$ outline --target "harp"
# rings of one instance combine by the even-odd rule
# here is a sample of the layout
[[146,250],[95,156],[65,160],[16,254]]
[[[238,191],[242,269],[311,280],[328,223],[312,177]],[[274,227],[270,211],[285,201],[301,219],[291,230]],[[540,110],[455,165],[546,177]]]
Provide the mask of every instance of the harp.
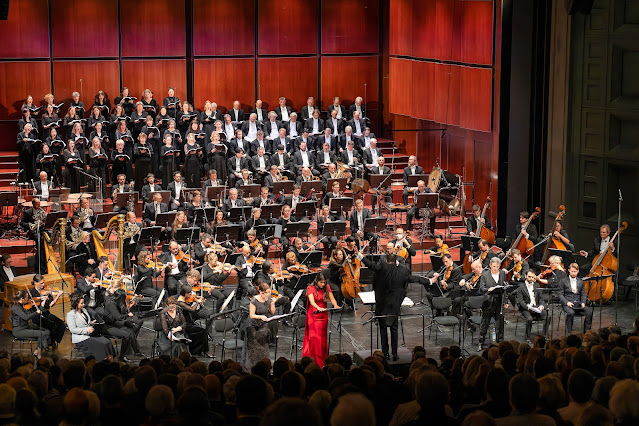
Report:
[[[64,274],[65,271],[66,255],[65,251],[66,243],[65,227],[67,222],[67,218],[58,218],[53,226],[50,234],[46,232],[42,233],[45,253],[47,260],[47,274],[55,274],[59,271]],[[60,259],[59,264],[55,250],[55,245],[58,245],[59,249]]]
[[[113,271],[123,271],[123,253],[124,229],[125,215],[119,214],[114,216],[109,220],[103,234],[96,230],[92,230],[92,235],[94,244],[98,258],[102,256],[109,258],[109,268]],[[118,250],[117,261],[117,265],[114,265],[104,247],[104,244],[109,241],[109,237],[114,230],[117,232]]]

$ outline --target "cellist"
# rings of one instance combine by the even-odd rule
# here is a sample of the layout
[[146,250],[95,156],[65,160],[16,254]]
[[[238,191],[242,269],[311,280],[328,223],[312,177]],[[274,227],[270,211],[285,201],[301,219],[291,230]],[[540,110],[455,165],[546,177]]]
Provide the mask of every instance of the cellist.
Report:
[[478,223],[481,222],[486,229],[491,229],[491,225],[490,220],[481,217],[481,212],[482,208],[476,204],[472,206],[472,216],[467,220],[466,225],[469,236],[474,236],[478,226]]

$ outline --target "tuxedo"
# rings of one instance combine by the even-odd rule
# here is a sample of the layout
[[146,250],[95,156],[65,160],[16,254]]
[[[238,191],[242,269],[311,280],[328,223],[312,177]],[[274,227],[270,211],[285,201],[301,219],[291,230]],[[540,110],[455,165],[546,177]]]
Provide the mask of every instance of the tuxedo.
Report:
[[[260,159],[258,155],[254,155],[251,159],[252,170],[257,173],[259,173],[258,172],[260,168]],[[271,163],[268,155],[264,154],[263,157],[265,173],[269,173]]]
[[[151,222],[154,222],[156,218],[156,212],[155,203],[151,202],[152,203],[148,203],[144,206],[143,217],[143,221],[146,226],[151,226]],[[159,206],[159,210],[157,213],[164,213],[168,212],[168,207],[166,203],[161,202]]]
[[480,345],[483,345],[484,340],[489,327],[491,318],[495,318],[495,325],[497,337],[497,341],[503,340],[503,323],[502,296],[503,288],[501,291],[497,290],[489,293],[488,289],[495,286],[503,286],[507,285],[507,280],[506,273],[502,270],[499,271],[497,281],[493,277],[490,269],[483,272],[480,280],[479,293],[484,295],[486,299],[482,306],[482,319],[480,329]]
[[[257,134],[257,131],[262,130],[262,125],[260,121],[256,120],[255,122],[251,122],[250,120],[245,120],[247,121],[244,121],[241,128],[242,128],[243,136],[248,137],[252,124],[254,127],[254,129]],[[255,140],[256,136],[252,138],[251,137],[251,141]]]
[[[284,122],[282,127],[286,128],[286,132],[287,136],[296,137],[301,137],[301,136],[303,132],[303,127],[301,122],[297,121],[293,122],[289,120],[289,121]],[[297,134],[293,136],[291,136],[291,129],[295,129],[295,130]]]
[[308,104],[307,106],[306,104],[300,112],[300,116],[301,116],[303,121],[305,121],[310,118],[312,118],[315,108],[314,106],[309,110]]
[[[284,121],[282,107],[278,105],[278,107],[274,109],[275,114],[276,112],[277,120],[281,122]],[[287,106],[284,107],[287,113],[289,118],[290,118],[290,114],[292,113],[292,108]]]
[[259,147],[262,146],[264,147],[264,155],[269,154],[269,155],[274,152],[274,149],[272,145],[272,141],[265,138],[261,140],[261,142],[257,139],[252,141],[250,145],[251,147],[251,152],[255,155],[256,155]]
[[273,200],[272,196],[268,195],[266,200],[263,200],[260,195],[260,197],[255,197],[252,202],[252,207],[257,208],[264,206],[262,205],[267,205],[271,204]]
[[[38,181],[34,183],[34,185],[36,192],[36,196],[41,198],[42,194],[42,181]],[[47,181],[47,186],[49,190],[49,195],[53,187],[51,181]]]
[[[589,329],[592,322],[593,308],[587,305],[587,295],[584,282],[580,277],[575,279],[575,288],[573,292],[570,276],[566,276],[559,281],[559,294],[560,303],[566,315],[566,334],[570,334],[572,330],[573,322],[575,315],[585,316],[584,321],[584,333]],[[574,309],[581,307],[581,304],[586,304],[585,308],[581,309]],[[567,305],[570,301],[574,306],[572,308]],[[597,285],[595,281],[591,281],[591,285]]]
[[161,186],[156,184],[153,184],[153,186],[152,186],[148,184],[144,185],[141,191],[141,196],[142,200],[146,203],[148,203],[152,201],[149,197],[152,192],[157,192],[162,190]]
[[358,136],[359,146],[363,149],[365,149],[369,147],[371,139],[375,139],[375,135],[371,132],[367,138],[363,133],[361,136]]
[[[349,119],[352,119],[355,111],[357,110],[357,106],[356,104],[352,104],[349,108],[349,113],[348,115]],[[360,118],[366,118],[366,106],[362,103],[360,106]]]
[[370,149],[372,148],[368,148],[363,151],[363,160],[365,165],[367,165],[372,164],[375,168],[377,164],[377,159],[378,158],[383,156],[382,155],[381,149],[377,148],[375,150],[376,155],[377,153],[377,158],[374,158],[373,157],[373,151]]
[[283,139],[283,140],[279,137],[273,140],[273,149],[274,153],[277,149],[277,146],[281,144],[285,147],[285,152],[291,153],[295,151],[295,145],[292,139],[287,136]]
[[[327,169],[328,165],[328,164],[325,165],[324,161],[325,157],[323,149],[319,151],[318,151],[315,158],[315,166],[317,170],[323,170]],[[328,154],[329,160],[329,164],[332,163],[336,163],[336,159],[335,155],[333,151],[329,150]]]
[[[379,169],[379,166],[376,166],[371,169],[371,174],[390,174],[390,168],[386,166],[383,166],[382,170]],[[390,185],[390,182],[389,182],[385,185]]]
[[[363,227],[367,218],[372,218],[370,210],[364,207],[361,214],[361,221],[362,229],[359,225],[359,221],[358,212],[356,208],[351,212],[350,219],[350,225],[351,235],[356,236],[357,231],[363,231]],[[376,234],[367,232],[364,234],[364,238],[368,240],[369,239],[376,241]]]
[[[232,201],[229,197],[224,202],[223,206],[223,210],[228,218],[230,214],[231,209],[233,208]],[[243,207],[246,205],[244,200],[238,197],[235,201],[235,207]]]
[[[94,211],[91,216],[88,217],[91,226],[90,227],[86,227],[84,222],[80,222],[80,227],[82,227],[85,229],[90,229],[94,226],[96,221],[96,216]],[[76,216],[80,217],[81,215],[82,210],[80,207],[76,208],[73,214],[75,216]]]
[[[349,165],[349,159],[348,150],[344,150],[341,154],[341,161],[345,164]],[[355,149],[352,151],[353,159],[357,159],[357,164],[361,164],[361,158],[358,152]],[[355,164],[354,161],[353,164]]]
[[[468,233],[476,231],[478,226],[478,221],[473,214],[467,220],[467,229]],[[491,225],[490,221],[486,216],[485,218],[484,217],[485,221],[484,225],[486,229],[491,229]]]
[[234,187],[235,183],[238,178],[234,174],[237,170],[237,165],[239,162],[239,168],[240,172],[244,169],[249,169],[249,160],[245,157],[241,157],[238,159],[235,155],[227,160],[227,167],[229,182],[229,186]]
[[[600,255],[600,249],[602,240],[600,236],[596,236],[598,237],[594,238],[593,243],[591,250],[588,251],[587,259],[592,263],[592,261],[599,253]],[[615,244],[615,251],[616,253],[617,243],[618,239],[617,241],[616,238],[614,242]],[[613,240],[612,239],[612,235],[609,235],[609,241]]]
[[331,118],[332,112],[333,110],[337,109],[338,111],[338,117],[343,120],[347,119],[346,113],[346,109],[343,105],[339,105],[335,106],[336,105],[332,104],[328,106],[327,111],[327,116]]
[[404,187],[402,196],[403,198],[403,203],[404,205],[408,205],[408,199],[409,193],[407,189],[406,185],[408,185],[408,176],[413,175],[418,175],[423,174],[423,168],[420,166],[416,166],[415,169],[414,174],[412,170],[409,166],[408,166],[404,168],[403,175],[403,180],[405,187]]
[[326,121],[326,127],[331,129],[332,134],[334,135],[338,135],[342,133],[343,133],[345,127],[344,120],[340,119],[335,119],[335,121],[332,117],[328,117]]
[[[304,159],[301,151],[297,151],[293,156],[293,163],[295,167],[297,172],[301,174],[300,170],[303,166]],[[308,167],[314,169],[315,165],[315,159],[312,153],[307,149],[306,152],[306,158],[308,163]],[[318,174],[317,170],[313,170],[314,174]]]
[[285,168],[283,169],[289,170],[290,168],[291,159],[290,155],[286,152],[285,151],[282,155],[284,160],[284,164],[281,164],[279,156],[277,151],[275,151],[273,155],[270,157],[271,165],[282,166]]
[[244,113],[243,109],[237,109],[239,110],[232,109],[228,111],[228,113],[231,117],[231,121],[234,122],[244,121]]
[[[257,116],[257,120],[262,122],[268,120],[268,113],[266,109],[260,108],[259,110],[256,108],[255,108],[251,110],[251,113],[255,113]],[[261,113],[261,118],[260,116]]]
[[[5,284],[6,282],[10,282],[9,278],[7,274],[4,269],[4,267],[0,266],[0,291],[4,292]],[[12,273],[14,278],[18,276],[16,268],[13,266],[10,267],[11,273]]]
[[235,152],[236,154],[237,148],[241,148],[243,151],[243,153],[249,156],[252,154],[251,149],[251,143],[247,140],[243,138],[238,140],[237,138],[233,138],[230,143],[231,151],[234,155]]
[[273,121],[267,120],[262,125],[262,129],[264,133],[265,138],[270,137],[268,138],[276,139],[279,135],[279,130],[282,126],[282,122],[277,120]]
[[[353,133],[356,134],[360,135],[364,133],[366,127],[366,122],[364,119],[360,118],[356,121],[352,118],[349,122],[348,120],[348,125],[351,126]],[[357,126],[357,125],[359,124],[359,130]]]
[[[310,134],[314,134],[314,118],[312,117],[305,121],[305,129],[307,129]],[[318,117],[318,122],[317,131],[321,133],[323,133],[325,128],[324,121],[323,119],[319,118]]]
[[515,293],[516,304],[521,314],[526,321],[526,330],[525,335],[527,340],[529,340],[532,326],[535,319],[540,319],[544,320],[544,326],[543,333],[546,334],[548,323],[547,309],[544,309],[539,313],[529,310],[529,305],[536,307],[543,305],[542,293],[539,292],[540,287],[538,283],[534,282],[532,285],[532,289],[535,300],[533,304],[526,282],[524,281],[519,286]]
[[[167,190],[170,191],[170,195],[171,209],[173,210],[177,209],[177,205],[176,201],[179,201],[176,187],[176,183],[177,182],[173,181],[167,185]],[[186,188],[187,187],[185,182],[181,182],[181,188],[179,196],[182,197]]]

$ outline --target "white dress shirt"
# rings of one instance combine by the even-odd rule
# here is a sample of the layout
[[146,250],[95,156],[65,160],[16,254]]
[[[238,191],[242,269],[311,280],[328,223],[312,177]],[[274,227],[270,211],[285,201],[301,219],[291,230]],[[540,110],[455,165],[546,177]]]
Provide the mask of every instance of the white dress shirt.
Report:
[[531,302],[530,303],[528,306],[535,306],[537,305],[534,292],[534,283],[529,283],[527,280],[526,282],[526,286],[529,296]]
[[607,249],[610,241],[610,237],[605,238],[607,239],[602,239],[600,246],[600,253],[604,253]]
[[257,120],[262,121],[263,121],[262,113],[262,109],[260,108],[261,109],[257,109],[256,116],[257,114]]
[[573,294],[577,294],[578,290],[577,289],[577,279],[575,278],[569,277],[570,282],[571,290]]
[[302,166],[305,167],[309,167],[309,162],[308,151],[301,151],[300,149],[300,155],[302,159]]
[[41,182],[41,199],[47,200],[49,196],[49,190],[48,181],[46,182]]
[[499,283],[499,279],[500,275],[499,273],[495,274],[491,273],[492,277],[497,284]]
[[224,128],[224,132],[226,135],[227,140],[231,141],[230,140],[234,137],[235,132],[234,128],[232,124],[225,124]]
[[279,130],[276,123],[272,121],[268,123],[270,123],[270,131],[268,137],[275,139],[277,138],[279,134]]
[[244,262],[242,266],[243,268],[247,269],[247,273],[246,277],[248,278],[252,278],[254,276],[252,268],[252,266],[248,264],[248,260],[245,256],[244,258]]
[[324,159],[323,163],[326,164],[330,164],[331,162],[330,156],[330,152],[327,152],[323,151]]
[[247,136],[249,140],[255,140],[257,137],[257,129],[256,122],[249,122],[249,127],[248,134]]
[[319,119],[313,118],[313,132],[311,133],[315,134],[319,133]]
[[355,134],[357,135],[361,135],[363,133],[362,130],[361,125],[359,120],[358,120],[356,121],[355,122]]
[[171,253],[171,263],[175,263],[176,265],[176,267],[171,269],[171,270],[170,274],[175,275],[175,274],[179,274],[180,270],[179,269],[179,263],[177,260],[175,255]]
[[266,168],[265,163],[264,156],[259,156],[258,154],[259,168],[261,170],[265,170]]
[[280,107],[282,117],[282,121],[289,121],[289,116],[288,111],[286,107]]
[[14,280],[14,276],[11,268],[3,266],[3,268],[8,279],[8,281],[12,281]]
[[298,122],[289,122],[289,133],[291,137],[296,137],[298,136],[296,124]]
[[175,187],[175,191],[176,195],[175,198],[177,201],[180,197],[180,195],[182,187],[182,183],[181,182],[177,183],[176,181]]

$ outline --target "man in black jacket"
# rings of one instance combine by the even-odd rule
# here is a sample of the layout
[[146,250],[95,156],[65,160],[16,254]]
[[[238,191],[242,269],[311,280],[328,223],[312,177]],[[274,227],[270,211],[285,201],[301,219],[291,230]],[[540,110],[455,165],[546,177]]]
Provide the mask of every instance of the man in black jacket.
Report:
[[417,164],[416,156],[412,155],[409,158],[408,167],[404,168],[403,175],[404,188],[403,193],[403,204],[408,206],[408,197],[409,193],[408,184],[408,176],[413,175],[423,174],[423,168]]
[[0,291],[4,293],[4,287],[6,282],[12,281],[17,276],[18,276],[16,268],[12,264],[12,260],[10,255],[5,253],[0,259],[1,263],[0,268]]
[[387,316],[377,320],[380,328],[382,350],[387,359],[389,359],[389,347],[387,327],[390,328],[392,357],[394,361],[398,361],[398,317],[401,313],[401,305],[406,295],[406,287],[409,282],[427,283],[428,278],[412,275],[409,269],[397,262],[394,254],[387,255],[385,262],[374,262],[366,258],[359,252],[356,257],[367,267],[374,271],[373,284],[375,295],[375,316]]
[[544,320],[543,334],[545,335],[547,331],[548,321],[548,316],[544,306],[539,284],[536,281],[535,271],[529,270],[524,274],[525,278],[515,293],[516,304],[521,314],[526,321],[525,335],[527,342],[530,342],[530,333],[534,320]]
[[162,194],[156,191],[153,201],[145,205],[143,215],[143,221],[146,226],[156,226],[156,221],[158,213],[164,213],[168,212],[168,208],[167,204],[162,202]]
[[[582,279],[578,278],[579,270],[578,264],[572,263],[569,268],[569,276],[562,279],[559,283],[559,297],[562,308],[566,315],[566,334],[570,334],[572,330],[574,317],[575,315],[584,316],[584,326],[583,331],[585,332],[590,328],[592,321],[593,311],[592,307],[586,305],[587,297],[584,283]],[[591,281],[591,285],[596,285],[596,281]]]
[[479,292],[487,297],[482,306],[482,317],[480,329],[479,346],[478,351],[483,350],[484,340],[489,327],[491,318],[495,319],[496,338],[497,343],[503,339],[503,323],[502,298],[506,288],[501,288],[507,285],[507,280],[506,273],[500,269],[501,261],[498,257],[493,257],[490,261],[490,270],[484,271],[480,280]]
[[171,241],[169,245],[169,251],[162,254],[159,261],[165,266],[165,287],[169,296],[175,296],[179,291],[180,283],[179,285],[180,280],[184,278],[189,266],[183,259],[178,260],[180,249],[179,244],[175,241]]
[[370,211],[364,207],[364,203],[362,199],[356,199],[355,206],[350,216],[350,226],[351,234],[356,238],[361,238],[370,241],[371,250],[377,251],[376,250],[378,235],[372,232],[364,232],[364,225],[367,218],[372,218]]

